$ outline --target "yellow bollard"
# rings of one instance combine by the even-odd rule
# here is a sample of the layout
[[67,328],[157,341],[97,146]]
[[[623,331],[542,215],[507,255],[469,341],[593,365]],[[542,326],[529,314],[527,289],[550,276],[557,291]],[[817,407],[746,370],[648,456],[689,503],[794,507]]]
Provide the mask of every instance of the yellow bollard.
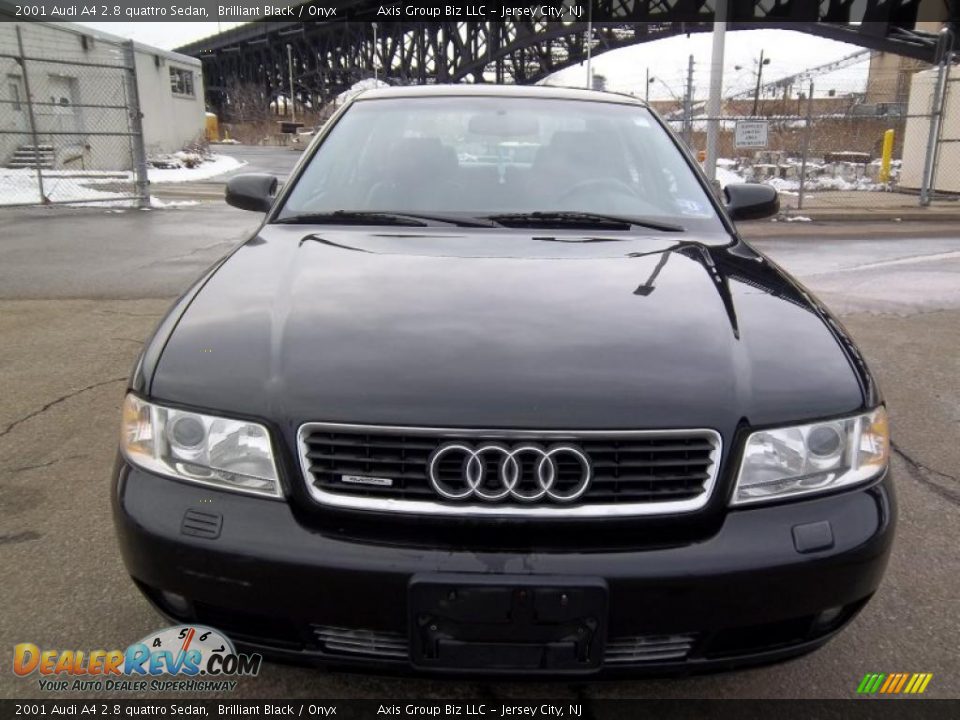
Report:
[[219,124],[217,115],[213,113],[207,112],[205,115],[205,135],[208,142],[217,142],[220,140],[219,133]]
[[882,183],[888,182],[890,178],[890,171],[895,132],[893,129],[888,129],[884,134],[883,139],[881,165],[878,179]]

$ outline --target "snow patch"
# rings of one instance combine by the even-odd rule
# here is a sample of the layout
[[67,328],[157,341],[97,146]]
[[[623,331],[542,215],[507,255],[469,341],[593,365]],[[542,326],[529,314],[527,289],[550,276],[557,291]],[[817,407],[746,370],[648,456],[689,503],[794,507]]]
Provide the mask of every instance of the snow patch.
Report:
[[733,161],[725,161],[730,164],[721,164],[722,159],[718,159],[716,171],[716,180],[720,183],[721,187],[725,187],[729,184],[742,183],[746,182],[745,178],[729,168],[737,164]]
[[192,168],[187,167],[173,168],[148,168],[148,178],[151,183],[173,183],[197,181],[211,178],[247,165],[245,161],[240,161],[233,157],[222,155],[211,155],[208,160]]
[[198,205],[201,203],[196,200],[162,200],[154,196],[150,196],[150,207],[160,209],[169,208],[173,208]]
[[[100,207],[133,207],[136,201],[124,198],[132,193],[133,174],[129,171],[55,170],[43,170],[44,192],[50,202],[75,204],[94,203]],[[178,183],[205,180],[241,167],[247,164],[230,156],[212,155],[208,160],[193,168],[182,167],[165,169],[148,168],[148,178],[151,183]],[[39,193],[35,168],[0,168],[0,205],[16,205],[39,204],[41,199]],[[150,203],[155,207],[171,207],[198,204],[198,201],[162,201],[152,198]]]

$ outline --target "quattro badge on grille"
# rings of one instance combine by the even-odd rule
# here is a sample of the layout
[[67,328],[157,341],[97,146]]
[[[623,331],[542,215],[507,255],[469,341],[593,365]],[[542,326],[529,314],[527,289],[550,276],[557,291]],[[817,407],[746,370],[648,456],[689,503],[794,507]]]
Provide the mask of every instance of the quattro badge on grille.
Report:
[[545,448],[530,443],[511,447],[500,443],[471,444],[462,442],[450,442],[439,447],[429,458],[428,475],[431,486],[442,497],[449,500],[479,499],[488,502],[499,502],[509,498],[526,503],[536,502],[546,498],[561,503],[568,503],[577,499],[587,491],[592,478],[592,466],[586,454],[572,445],[558,444]]
[[393,487],[393,481],[391,478],[356,475],[349,475],[345,474],[340,477],[342,483],[351,484],[376,486],[381,487]]

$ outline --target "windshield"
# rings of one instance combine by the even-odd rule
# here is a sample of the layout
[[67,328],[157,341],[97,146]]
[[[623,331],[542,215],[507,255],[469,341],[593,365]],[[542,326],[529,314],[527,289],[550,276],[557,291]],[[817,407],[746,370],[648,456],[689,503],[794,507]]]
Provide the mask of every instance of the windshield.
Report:
[[704,190],[666,132],[645,108],[636,105],[555,99],[550,98],[456,97],[358,100],[336,124],[296,182],[278,217],[338,212],[453,214],[481,217],[520,213],[583,212],[660,220],[702,230],[723,230]]

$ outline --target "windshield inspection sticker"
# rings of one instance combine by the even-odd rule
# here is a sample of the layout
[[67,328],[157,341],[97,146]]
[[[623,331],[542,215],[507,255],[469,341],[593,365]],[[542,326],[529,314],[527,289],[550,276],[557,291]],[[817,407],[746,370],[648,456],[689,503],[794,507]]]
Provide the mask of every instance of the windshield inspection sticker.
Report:
[[704,206],[700,203],[696,201],[682,198],[677,198],[675,201],[677,207],[683,215],[693,215],[702,216],[706,214]]

